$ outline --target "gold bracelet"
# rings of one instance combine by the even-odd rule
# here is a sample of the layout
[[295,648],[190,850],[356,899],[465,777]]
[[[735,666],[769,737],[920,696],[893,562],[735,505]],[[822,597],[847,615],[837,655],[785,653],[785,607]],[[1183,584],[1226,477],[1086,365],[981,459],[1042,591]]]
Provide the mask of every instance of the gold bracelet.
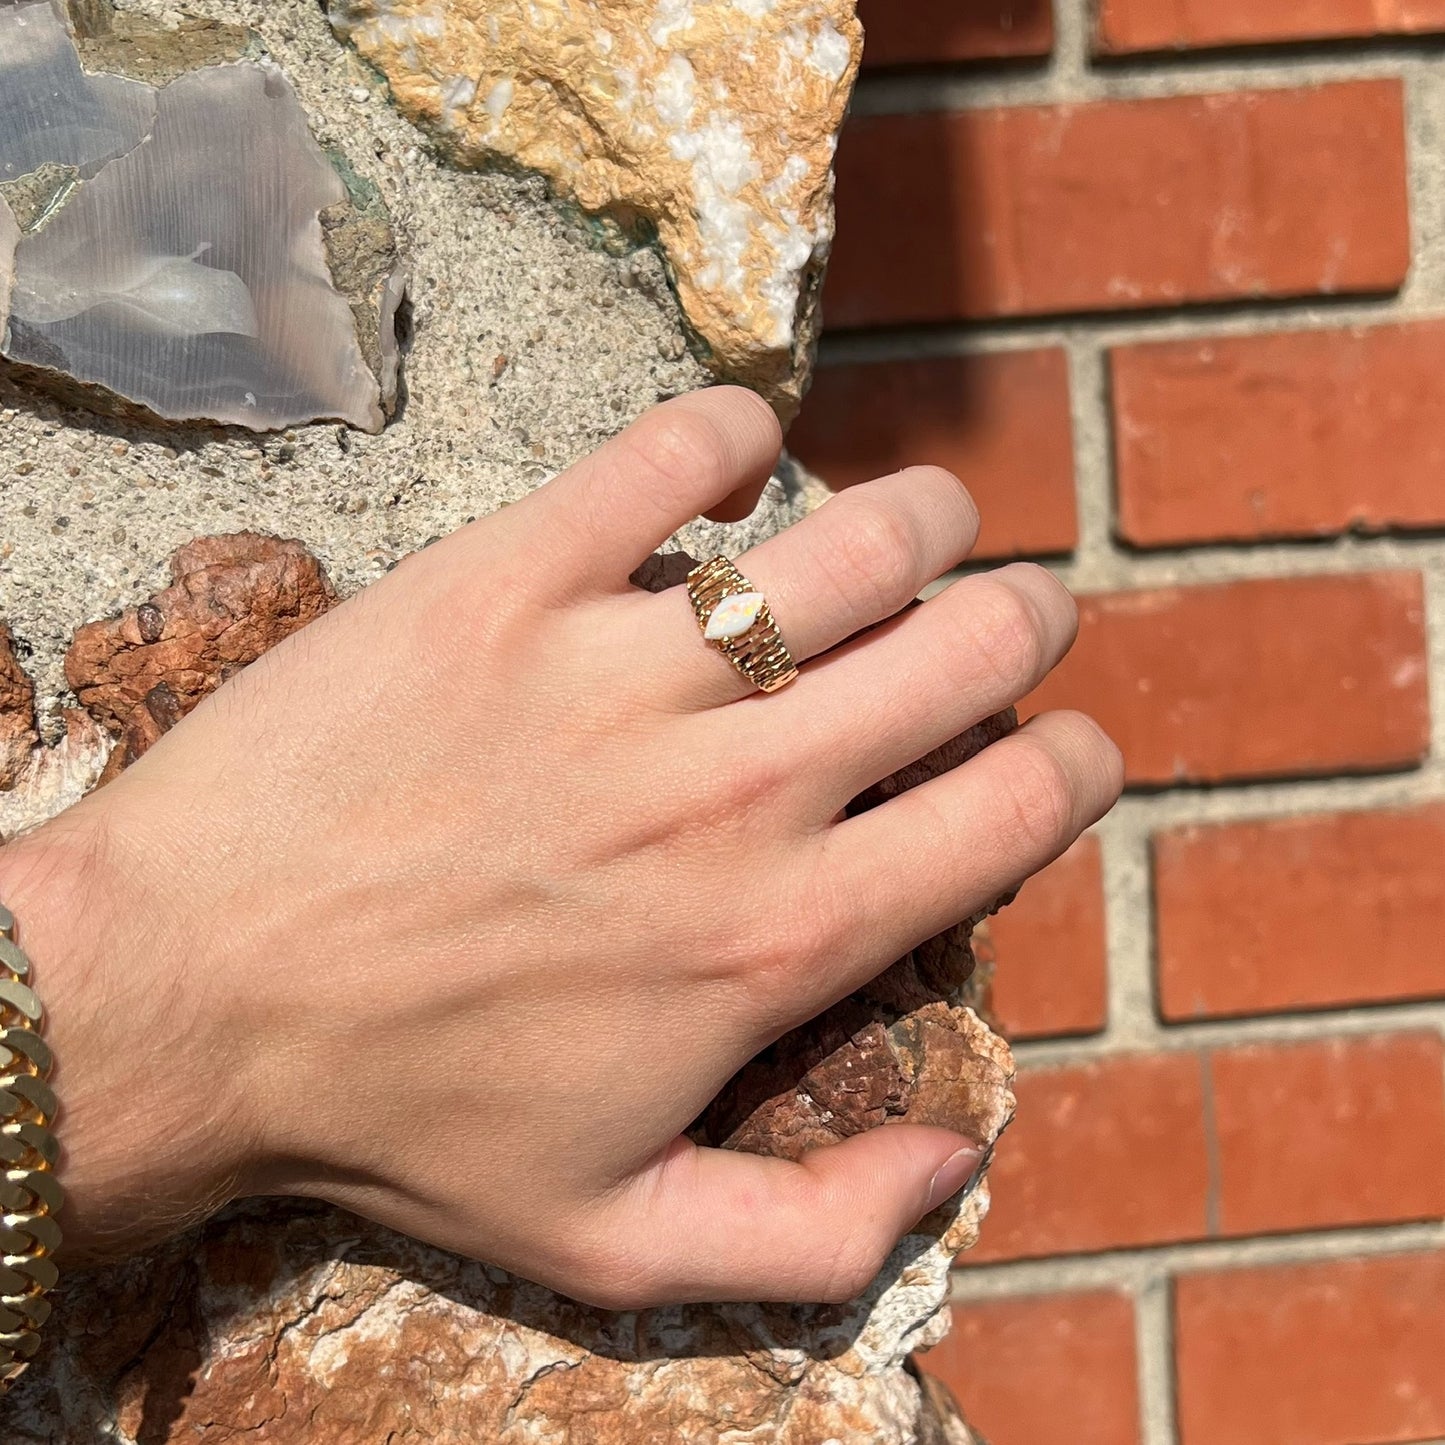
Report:
[[62,1205],[62,1193],[54,1174],[60,1152],[52,1128],[58,1102],[47,1081],[53,1066],[52,1054],[42,1038],[43,1008],[28,982],[31,962],[17,945],[14,916],[0,904],[0,1166],[0,1351],[0,1395],[8,1391],[38,1350],[40,1331],[52,1308],[45,1296],[57,1283],[58,1271],[52,1257],[59,1247],[62,1235],[55,1219]]

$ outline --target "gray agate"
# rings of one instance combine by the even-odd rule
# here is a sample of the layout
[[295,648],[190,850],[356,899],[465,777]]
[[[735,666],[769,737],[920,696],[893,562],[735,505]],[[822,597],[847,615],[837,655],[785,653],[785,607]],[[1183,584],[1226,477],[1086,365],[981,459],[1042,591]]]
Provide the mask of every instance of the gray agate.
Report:
[[400,291],[396,274],[349,279],[375,294],[370,298],[341,293],[329,263],[328,240],[352,205],[347,186],[312,136],[288,78],[267,62],[240,61],[206,66],[156,86],[83,68],[76,43],[51,4],[0,5],[0,353],[12,363],[95,387],[171,420],[212,420],[262,431],[329,417],[378,431],[395,394],[394,314]]

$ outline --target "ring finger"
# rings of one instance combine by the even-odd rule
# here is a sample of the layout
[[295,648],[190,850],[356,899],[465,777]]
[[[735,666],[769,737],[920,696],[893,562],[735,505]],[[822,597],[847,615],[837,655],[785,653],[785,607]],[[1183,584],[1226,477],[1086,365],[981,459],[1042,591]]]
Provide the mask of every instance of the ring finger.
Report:
[[[978,513],[966,490],[952,474],[934,467],[917,467],[844,491],[801,522],[736,559],[739,570],[765,598],[795,661],[800,664],[902,610],[927,586],[966,558],[978,535]],[[755,688],[700,637],[684,588],[674,588],[656,600],[666,610],[660,664],[670,678],[682,678],[685,700],[698,707],[716,706],[749,695]]]

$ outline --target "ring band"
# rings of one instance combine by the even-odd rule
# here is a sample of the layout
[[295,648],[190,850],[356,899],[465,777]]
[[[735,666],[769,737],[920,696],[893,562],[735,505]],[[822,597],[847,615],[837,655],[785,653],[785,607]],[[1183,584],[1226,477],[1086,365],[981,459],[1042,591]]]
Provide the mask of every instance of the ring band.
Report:
[[767,694],[778,691],[798,678],[799,672],[765,599],[726,557],[719,556],[694,568],[687,577],[687,592],[704,638],[718,648],[750,683]]

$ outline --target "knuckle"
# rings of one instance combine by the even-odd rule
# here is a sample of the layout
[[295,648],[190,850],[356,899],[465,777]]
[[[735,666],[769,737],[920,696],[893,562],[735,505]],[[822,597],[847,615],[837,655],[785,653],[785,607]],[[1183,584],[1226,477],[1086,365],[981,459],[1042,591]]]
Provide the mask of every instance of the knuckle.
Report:
[[888,614],[907,604],[916,594],[916,542],[910,524],[897,510],[861,499],[854,501],[846,494],[832,505],[844,504],[831,561],[840,589],[851,599],[861,598]]
[[697,407],[675,406],[656,412],[631,438],[631,445],[642,461],[661,481],[674,490],[692,492],[701,486],[705,489],[724,478],[729,468],[730,453],[725,434],[709,414]]
[[781,800],[795,784],[795,775],[777,751],[756,749],[741,757],[713,756],[697,778],[699,798],[689,809],[694,815],[707,819],[710,826],[720,819],[730,819],[745,824],[755,823],[759,816],[776,816]]
[[813,976],[829,954],[823,929],[812,920],[794,916],[770,918],[766,923],[755,924],[738,959],[738,968],[748,983],[750,1000],[756,1014],[767,1019],[792,1016],[805,978]]
[[1027,842],[1038,847],[1051,847],[1073,832],[1077,809],[1078,784],[1075,775],[1055,751],[1034,738],[1021,734],[1015,736],[1010,771],[1010,797],[1020,832]]
[[856,921],[847,900],[839,896],[838,886],[817,867],[800,870],[803,876],[794,875],[789,881],[787,906],[773,910],[767,926],[768,952],[780,971],[785,972],[796,994],[800,979],[838,975],[856,944]]
[[1042,621],[1035,606],[1020,590],[1002,581],[983,578],[970,599],[969,630],[978,659],[1012,700],[1029,689],[1041,675],[1046,665],[1046,646]]

